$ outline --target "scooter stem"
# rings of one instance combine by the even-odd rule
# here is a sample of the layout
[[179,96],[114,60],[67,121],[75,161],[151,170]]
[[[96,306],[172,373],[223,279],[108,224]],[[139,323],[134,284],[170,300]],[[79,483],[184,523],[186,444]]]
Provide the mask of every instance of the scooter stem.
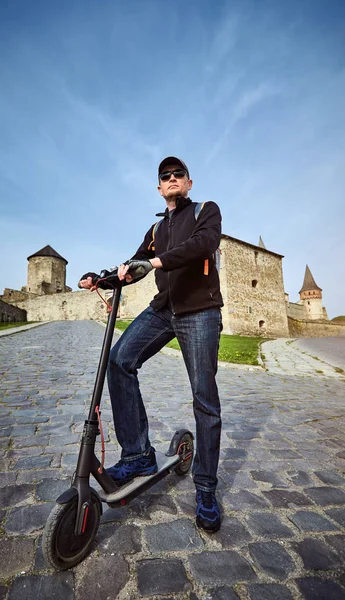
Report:
[[109,356],[116,320],[120,299],[123,284],[121,281],[117,280],[112,298],[112,309],[109,314],[98,367],[91,403],[88,419],[90,421],[97,421],[96,407],[99,407],[104,385]]
[[63,503],[76,495],[78,496],[78,502],[77,515],[75,525],[75,534],[80,535],[85,527],[91,500],[91,489],[89,483],[89,477],[91,472],[99,483],[100,482],[105,491],[109,493],[117,489],[116,485],[106,473],[98,470],[101,464],[94,454],[96,439],[98,432],[98,423],[96,409],[100,404],[112,340],[120,298],[123,283],[117,279],[114,283],[115,287],[112,299],[112,307],[108,317],[95,383],[91,403],[88,420],[85,421],[76,471],[71,488],[66,493],[59,497],[57,501]]

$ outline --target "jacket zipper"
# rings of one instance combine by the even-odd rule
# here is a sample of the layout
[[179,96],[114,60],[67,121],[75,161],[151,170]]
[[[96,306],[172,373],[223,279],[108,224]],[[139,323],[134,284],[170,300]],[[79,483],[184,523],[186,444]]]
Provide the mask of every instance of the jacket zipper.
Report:
[[[175,317],[175,313],[171,297],[170,289],[171,291],[170,284],[170,276],[171,272],[169,270],[168,273],[168,294],[169,302],[172,312],[172,313]],[[170,249],[171,237],[171,230],[172,220],[174,216],[173,214],[169,219],[168,226],[168,246],[167,251],[171,250]]]

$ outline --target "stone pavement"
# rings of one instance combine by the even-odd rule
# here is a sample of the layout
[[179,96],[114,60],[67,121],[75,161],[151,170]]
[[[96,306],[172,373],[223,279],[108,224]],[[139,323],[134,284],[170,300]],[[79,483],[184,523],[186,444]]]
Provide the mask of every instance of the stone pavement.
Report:
[[[343,370],[340,366],[341,362],[337,358],[340,348],[344,353],[345,347],[345,338],[331,338],[328,342],[328,353],[324,348],[323,340],[306,339],[308,340],[284,339],[282,338],[266,342],[262,344],[262,359],[265,367],[272,373],[294,375],[309,375],[313,377],[322,376],[333,377],[339,379],[344,379],[345,364]],[[319,352],[320,346],[324,351]]]
[[[57,573],[47,569],[41,554],[41,534],[47,517],[59,493],[66,488],[76,464],[79,440],[91,393],[104,330],[96,322],[59,322],[0,338],[1,407],[0,440],[0,600],[36,599],[72,600],[154,600],[230,600],[345,599],[345,377],[313,373],[236,369],[220,366],[218,380],[223,412],[223,430],[218,494],[222,505],[223,521],[221,530],[212,537],[195,527],[193,486],[190,475],[179,477],[173,474],[123,508],[111,509],[105,505],[96,544],[90,556],[71,571]],[[141,373],[142,389],[151,423],[151,441],[158,449],[166,450],[175,428],[185,426],[194,429],[190,392],[183,361],[178,357],[161,353],[144,366]],[[112,464],[118,456],[108,397],[106,392],[103,407],[107,444],[106,464]]]
[[312,356],[317,356],[319,360],[320,360],[333,365],[339,369],[345,371],[345,337],[328,337],[326,338],[302,338],[294,341],[293,346],[297,348],[302,352],[305,352]]

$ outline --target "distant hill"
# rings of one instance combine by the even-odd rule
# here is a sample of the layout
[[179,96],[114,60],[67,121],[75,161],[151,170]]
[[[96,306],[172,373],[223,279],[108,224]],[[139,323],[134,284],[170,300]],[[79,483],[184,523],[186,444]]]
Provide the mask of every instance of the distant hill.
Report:
[[339,324],[344,324],[345,326],[345,316],[339,316],[337,317],[336,317],[332,319],[331,318],[331,322]]

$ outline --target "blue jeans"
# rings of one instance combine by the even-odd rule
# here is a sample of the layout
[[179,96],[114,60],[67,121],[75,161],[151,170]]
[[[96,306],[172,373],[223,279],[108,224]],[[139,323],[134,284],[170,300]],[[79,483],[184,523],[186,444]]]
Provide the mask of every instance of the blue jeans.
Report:
[[149,450],[148,421],[139,386],[137,372],[144,362],[154,355],[176,336],[180,345],[192,388],[194,413],[196,424],[196,450],[193,466],[193,477],[196,488],[206,491],[215,490],[217,483],[217,471],[219,456],[221,424],[219,396],[215,378],[217,369],[219,339],[222,325],[220,308],[211,309],[175,317],[167,307],[157,311],[148,306],[131,324],[125,331],[111,351],[108,367],[108,382],[117,439],[122,448],[121,458],[130,461],[142,456]]

